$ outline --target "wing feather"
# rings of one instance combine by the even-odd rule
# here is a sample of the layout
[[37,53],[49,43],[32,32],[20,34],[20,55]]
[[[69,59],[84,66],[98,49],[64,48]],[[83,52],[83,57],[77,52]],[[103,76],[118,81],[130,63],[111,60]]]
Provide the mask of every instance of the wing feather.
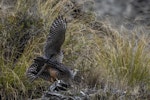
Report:
[[57,54],[60,53],[61,47],[65,40],[65,35],[67,23],[66,24],[66,19],[62,19],[64,18],[61,16],[60,16],[56,18],[52,24],[52,26],[50,28],[50,32],[47,39],[44,49],[44,57],[47,57],[45,58],[50,59],[52,56]]

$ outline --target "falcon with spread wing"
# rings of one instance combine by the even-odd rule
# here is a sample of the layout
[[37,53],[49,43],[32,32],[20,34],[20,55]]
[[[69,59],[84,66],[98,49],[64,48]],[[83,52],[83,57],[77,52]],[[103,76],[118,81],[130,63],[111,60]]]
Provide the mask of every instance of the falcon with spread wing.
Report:
[[67,67],[63,64],[62,63],[63,55],[63,51],[62,53],[61,47],[65,40],[66,27],[67,25],[66,19],[65,19],[61,16],[60,16],[56,18],[52,24],[52,26],[50,28],[50,32],[47,39],[44,49],[44,56],[42,57],[36,57],[38,58],[34,59],[34,63],[28,68],[26,74],[28,78],[32,81],[39,77],[46,80],[51,81],[59,80],[59,79],[67,81],[68,79],[72,79],[73,75],[72,71]]

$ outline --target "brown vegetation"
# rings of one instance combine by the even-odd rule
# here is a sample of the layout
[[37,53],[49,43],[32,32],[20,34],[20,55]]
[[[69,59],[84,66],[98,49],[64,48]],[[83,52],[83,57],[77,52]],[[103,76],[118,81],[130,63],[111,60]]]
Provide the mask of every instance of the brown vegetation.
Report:
[[25,0],[18,0],[15,4],[11,11],[1,9],[0,22],[0,65],[0,98],[5,100],[6,99],[20,99],[34,98],[41,97],[42,93],[46,90],[50,83],[44,81],[39,79],[32,84],[29,83],[25,75],[25,72],[32,62],[33,58],[42,54],[43,45],[47,35],[52,21],[60,14],[64,15],[68,20],[68,24],[65,43],[64,43],[63,47],[65,54],[64,60],[63,62],[70,67],[78,69],[81,75],[81,79],[77,89],[86,89],[86,88],[98,90],[96,94],[91,95],[92,100],[107,99],[117,99],[121,98],[126,99],[145,99],[150,97],[149,91],[150,77],[150,45],[150,38],[149,33],[144,33],[142,30],[136,29],[130,32],[125,30],[121,31],[116,30],[111,28],[107,23],[95,21],[95,17],[93,13],[85,13],[81,11],[80,5],[76,6],[78,4],[72,2],[68,0],[37,0],[36,2]]

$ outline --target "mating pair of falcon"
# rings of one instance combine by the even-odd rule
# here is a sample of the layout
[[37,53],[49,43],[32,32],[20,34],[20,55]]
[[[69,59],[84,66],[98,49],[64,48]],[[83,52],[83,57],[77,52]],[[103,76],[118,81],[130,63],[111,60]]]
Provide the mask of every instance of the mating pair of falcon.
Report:
[[50,32],[48,36],[47,40],[45,44],[44,51],[44,56],[35,58],[34,61],[34,62],[27,70],[26,74],[29,79],[31,82],[35,80],[35,79],[39,77],[45,80],[53,82],[57,80],[63,80],[64,82],[68,82],[73,79],[74,75],[73,71],[71,70],[63,64],[62,63],[63,57],[63,53],[61,49],[61,47],[65,40],[65,36],[67,24],[66,19],[65,20],[62,16],[58,16],[53,22],[50,28]]

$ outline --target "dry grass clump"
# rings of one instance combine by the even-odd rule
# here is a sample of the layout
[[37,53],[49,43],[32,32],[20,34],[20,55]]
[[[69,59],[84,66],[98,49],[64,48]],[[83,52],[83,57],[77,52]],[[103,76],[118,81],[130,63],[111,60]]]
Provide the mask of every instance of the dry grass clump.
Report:
[[[7,13],[1,15],[0,26],[0,42],[3,44],[0,44],[0,54],[1,52],[0,61],[0,97],[3,99],[33,98],[40,97],[43,92],[48,86],[49,83],[39,79],[32,84],[29,83],[25,76],[25,72],[32,62],[33,58],[37,56],[42,55],[43,51],[42,52],[44,42],[49,31],[49,27],[52,21],[60,14],[64,15],[68,19],[68,24],[65,43],[64,43],[63,47],[65,54],[64,63],[69,66],[73,68],[77,68],[81,74],[80,89],[90,88],[91,89],[99,89],[98,93],[91,98],[96,99],[118,99],[123,95],[120,93],[126,93],[123,96],[124,99],[133,99],[135,95],[135,97],[139,99],[141,97],[148,98],[149,85],[150,79],[150,71],[149,73],[150,65],[150,54],[149,50],[150,36],[146,33],[139,34],[138,32],[132,30],[131,34],[111,29],[107,23],[95,21],[94,14],[90,13],[85,13],[80,10],[80,5],[76,6],[78,4],[73,3],[68,0],[56,0],[34,1],[18,0],[11,13],[7,12]],[[144,91],[143,93],[140,91]]]
[[[68,0],[58,1],[53,0],[39,1],[40,0],[34,1],[23,0],[19,0],[13,5],[11,10],[7,9],[7,10],[2,8],[1,11],[0,18],[1,16],[0,25],[0,42],[3,44],[0,44],[0,51],[1,55],[0,60],[0,75],[1,73],[0,80],[0,94],[2,99],[9,99],[28,98],[32,98],[40,96],[48,85],[47,82],[43,81],[37,81],[32,84],[29,83],[25,76],[25,72],[32,62],[33,58],[37,56],[42,55],[43,50],[42,49],[45,40],[47,35],[49,32],[49,28],[52,21],[60,14],[65,16],[71,16],[68,18],[70,23],[73,19],[77,14],[73,11],[79,7],[74,6],[74,4]],[[79,8],[78,11],[80,10]]]

